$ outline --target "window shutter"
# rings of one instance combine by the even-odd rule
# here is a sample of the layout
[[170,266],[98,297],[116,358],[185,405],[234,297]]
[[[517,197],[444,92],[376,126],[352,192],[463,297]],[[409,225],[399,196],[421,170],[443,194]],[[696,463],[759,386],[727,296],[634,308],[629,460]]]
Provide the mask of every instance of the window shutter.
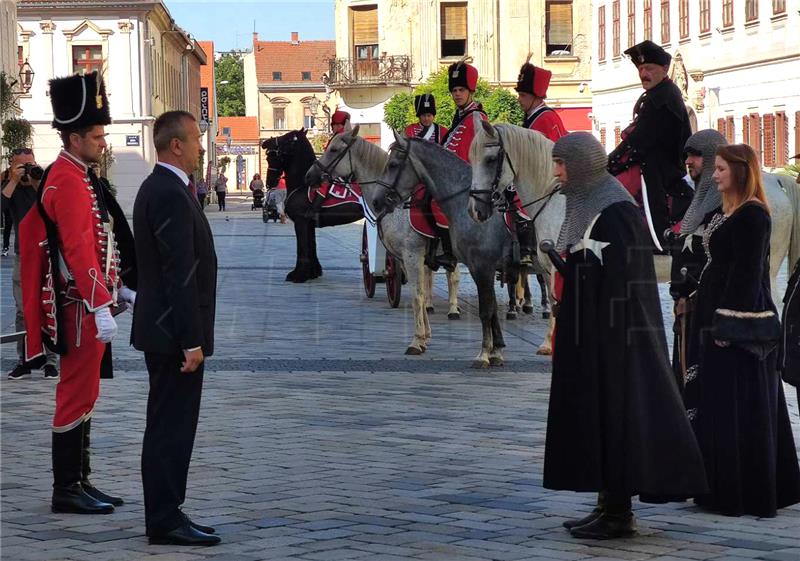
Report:
[[355,7],[351,8],[352,13],[353,31],[353,45],[369,45],[378,43],[378,10],[376,6],[368,7]]
[[726,125],[725,136],[728,143],[733,144],[735,141],[735,120],[733,116],[727,116],[726,119]]
[[614,130],[615,140],[615,146],[619,145],[621,141],[621,130],[619,126],[615,126]]
[[784,166],[787,164],[788,156],[788,123],[784,112],[776,112],[775,119],[775,162],[776,166]]
[[[572,1],[565,2],[549,2],[547,8],[549,12],[548,17],[549,24],[548,37],[548,43],[553,44],[571,44],[573,40],[572,31]],[[464,24],[464,34],[466,37],[466,18]]]
[[717,131],[721,133],[721,134],[725,136],[726,134],[726,123],[725,119],[721,118],[718,118],[717,123]]
[[[800,155],[800,111],[795,112],[795,127],[794,125],[795,133],[795,146],[794,153]],[[800,163],[800,157],[794,159],[796,164]]]
[[460,4],[442,4],[441,10],[442,18],[441,26],[442,28],[442,40],[467,40],[467,7],[465,2]]
[[765,167],[775,167],[775,117],[771,113],[763,116],[763,134],[762,138],[763,150],[763,162]]
[[750,117],[746,115],[742,117],[743,132],[742,133],[742,142],[750,144],[750,121],[749,123]]
[[605,150],[606,147],[607,133],[607,131],[606,127],[602,127],[600,130],[600,142],[603,146]]

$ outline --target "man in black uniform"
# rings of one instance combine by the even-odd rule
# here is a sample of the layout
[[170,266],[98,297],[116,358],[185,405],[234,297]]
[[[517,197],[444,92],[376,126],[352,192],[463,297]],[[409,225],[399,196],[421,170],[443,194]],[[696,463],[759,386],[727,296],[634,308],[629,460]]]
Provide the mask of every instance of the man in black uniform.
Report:
[[667,76],[672,57],[663,48],[648,40],[634,46],[625,51],[636,66],[645,91],[636,102],[633,113],[633,120],[621,134],[622,141],[609,156],[608,171],[616,177],[634,197],[644,212],[653,244],[658,251],[662,252],[662,233],[679,221],[691,198],[691,190],[683,180],[685,173],[682,156],[685,143],[691,134],[689,119],[680,90]]

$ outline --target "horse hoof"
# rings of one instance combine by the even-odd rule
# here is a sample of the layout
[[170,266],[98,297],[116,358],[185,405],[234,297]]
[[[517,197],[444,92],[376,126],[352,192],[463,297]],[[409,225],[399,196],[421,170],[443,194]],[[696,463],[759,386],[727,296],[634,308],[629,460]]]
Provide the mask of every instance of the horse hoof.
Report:
[[459,320],[461,319],[460,312],[450,312],[452,313],[448,313],[448,319],[451,320]]
[[490,364],[488,360],[476,359],[471,363],[471,368],[474,369],[484,370],[489,368]]
[[546,356],[550,356],[552,353],[552,349],[548,348],[539,348],[536,353],[538,355]]
[[489,362],[490,366],[501,366],[504,364],[504,360],[502,357],[496,356],[492,356],[494,357],[490,357]]
[[533,313],[534,309],[532,305],[523,305],[522,310],[524,313],[529,315]]
[[507,312],[506,316],[506,320],[516,320],[517,318],[517,313],[515,312]]
[[551,315],[551,313],[546,311],[544,312],[542,312],[542,318],[545,319],[550,319]]
[[426,312],[429,314],[433,314],[435,313],[435,309],[434,306],[427,306],[426,308]]
[[422,354],[426,351],[425,350],[413,346],[409,346],[405,351],[405,355],[410,355],[417,356]]

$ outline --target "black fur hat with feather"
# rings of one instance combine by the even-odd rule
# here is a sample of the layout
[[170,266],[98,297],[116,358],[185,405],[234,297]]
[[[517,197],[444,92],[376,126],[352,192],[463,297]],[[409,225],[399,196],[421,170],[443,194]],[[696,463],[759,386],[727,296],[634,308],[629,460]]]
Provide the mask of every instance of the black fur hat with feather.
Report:
[[52,126],[61,131],[72,131],[96,125],[109,125],[111,121],[109,105],[104,84],[97,71],[87,74],[78,74],[67,77],[51,79],[49,83],[51,103],[54,115]]

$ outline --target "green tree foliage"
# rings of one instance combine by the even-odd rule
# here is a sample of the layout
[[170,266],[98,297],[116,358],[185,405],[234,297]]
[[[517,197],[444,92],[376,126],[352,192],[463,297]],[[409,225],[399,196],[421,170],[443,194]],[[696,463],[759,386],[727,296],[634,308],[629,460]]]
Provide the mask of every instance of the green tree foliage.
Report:
[[[243,61],[240,55],[236,53],[228,53],[221,56],[215,63],[215,67],[217,102],[217,108],[220,116],[245,116],[245,108],[244,77]],[[222,81],[227,81],[227,84],[221,84]]]
[[[442,67],[438,72],[431,74],[426,82],[417,86],[412,94],[405,92],[398,93],[388,100],[384,108],[384,121],[393,129],[401,131],[407,126],[417,121],[414,111],[413,102],[414,96],[425,93],[432,93],[436,99],[437,111],[435,122],[447,127],[451,124],[456,109],[448,90],[448,79],[446,67]],[[491,122],[501,122],[521,125],[524,119],[524,115],[516,100],[516,95],[502,87],[491,87],[485,79],[479,79],[474,97],[476,101],[481,102]]]

